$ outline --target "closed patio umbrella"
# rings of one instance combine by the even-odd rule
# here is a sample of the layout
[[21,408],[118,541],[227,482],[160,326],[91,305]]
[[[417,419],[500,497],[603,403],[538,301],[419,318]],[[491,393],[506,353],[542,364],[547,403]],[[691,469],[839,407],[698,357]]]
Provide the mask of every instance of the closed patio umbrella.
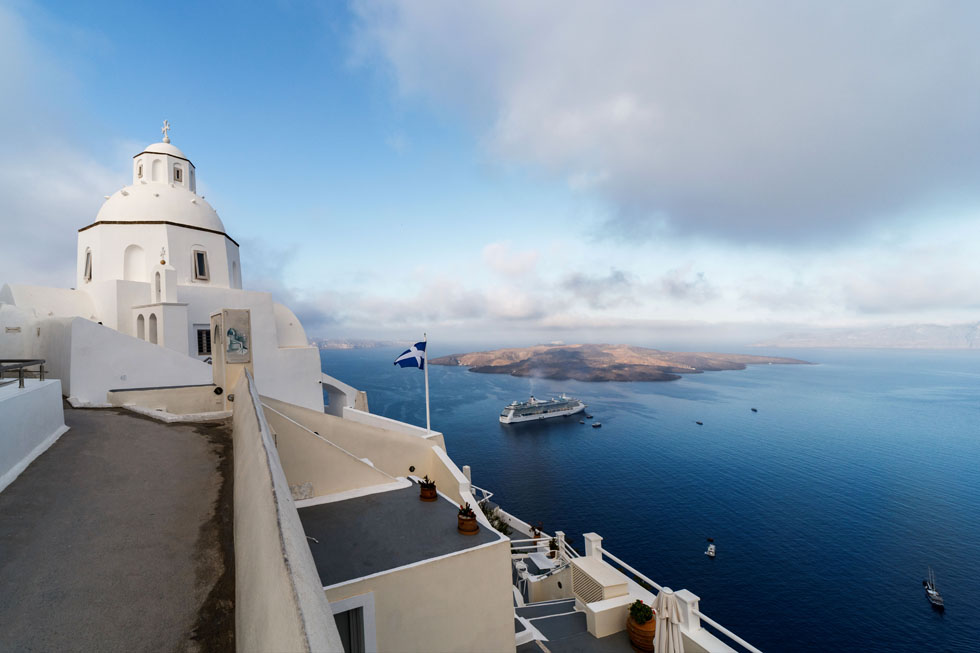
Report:
[[656,627],[654,641],[654,653],[683,653],[684,648],[681,630],[681,614],[677,599],[670,587],[664,587],[657,596],[653,605],[656,621]]

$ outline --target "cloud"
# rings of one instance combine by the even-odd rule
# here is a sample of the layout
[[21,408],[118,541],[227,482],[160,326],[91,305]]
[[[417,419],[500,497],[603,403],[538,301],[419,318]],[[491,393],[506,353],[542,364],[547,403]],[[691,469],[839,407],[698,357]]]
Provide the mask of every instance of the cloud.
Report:
[[807,237],[843,237],[862,225],[942,197],[977,203],[980,160],[980,93],[974,80],[980,77],[979,4],[868,1],[848,4],[747,2],[732,3],[526,2],[471,3],[364,0],[355,5],[360,18],[359,48],[383,60],[391,68],[400,94],[456,112],[476,127],[488,149],[504,161],[531,162],[578,187],[599,191],[616,209],[612,224],[621,234],[650,233],[650,223],[665,219],[675,233],[705,233],[733,240],[776,241]]
[[520,277],[533,273],[539,257],[538,252],[534,250],[514,251],[509,241],[491,243],[485,246],[482,253],[484,260],[489,267],[499,274],[512,277]]
[[613,268],[605,276],[591,276],[581,273],[575,273],[565,278],[561,285],[563,289],[569,292],[576,298],[583,301],[590,307],[594,309],[604,309],[621,305],[633,301],[633,283],[630,275],[623,271]]
[[684,267],[671,269],[663,275],[660,281],[660,286],[663,293],[673,299],[699,304],[704,303],[718,296],[718,290],[708,282],[703,272],[693,272],[692,267],[689,265]]

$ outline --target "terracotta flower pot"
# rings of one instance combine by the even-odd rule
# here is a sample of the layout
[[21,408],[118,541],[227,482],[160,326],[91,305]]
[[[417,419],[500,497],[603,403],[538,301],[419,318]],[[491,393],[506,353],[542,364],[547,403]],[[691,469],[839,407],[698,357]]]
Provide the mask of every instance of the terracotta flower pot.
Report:
[[656,625],[656,619],[655,617],[643,624],[636,623],[632,617],[628,617],[627,626],[628,633],[631,644],[635,650],[645,652],[651,652],[654,650],[653,643]]
[[430,487],[420,484],[420,501],[432,502],[436,501],[438,497],[435,485],[434,484]]
[[475,535],[479,530],[479,525],[475,516],[471,517],[460,515],[458,515],[458,531],[465,535]]

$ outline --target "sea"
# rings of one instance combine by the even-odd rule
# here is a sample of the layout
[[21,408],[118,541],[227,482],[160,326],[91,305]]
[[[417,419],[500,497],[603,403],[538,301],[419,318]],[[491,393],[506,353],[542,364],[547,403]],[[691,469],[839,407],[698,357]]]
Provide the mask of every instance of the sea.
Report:
[[[760,365],[741,370],[688,375],[674,382],[586,383],[471,373],[463,367],[429,366],[432,428],[443,432],[448,452],[458,465],[470,464],[475,485],[488,489],[504,509],[550,533],[559,530],[581,551],[583,532],[599,533],[604,548],[662,585],[691,591],[701,598],[701,611],[764,651],[945,651],[980,651],[980,351],[778,349],[742,352],[801,358],[812,365]],[[367,392],[371,412],[425,426],[423,373],[393,366],[400,349],[322,350],[323,371]],[[499,412],[510,401],[553,396],[563,392],[586,402],[593,419],[579,424],[580,415],[534,424],[500,425]],[[932,609],[921,586],[931,565],[946,603],[945,613]],[[440,351],[430,342],[431,356],[480,350],[462,348]],[[717,558],[705,556],[708,537],[717,544]]]

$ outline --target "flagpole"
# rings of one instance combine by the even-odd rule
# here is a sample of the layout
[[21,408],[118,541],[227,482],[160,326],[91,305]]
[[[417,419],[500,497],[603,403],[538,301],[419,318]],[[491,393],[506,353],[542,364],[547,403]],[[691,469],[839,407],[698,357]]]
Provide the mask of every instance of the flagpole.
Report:
[[430,417],[429,394],[428,371],[428,367],[427,336],[424,332],[422,341],[426,343],[426,349],[424,359],[425,390],[426,408],[426,415],[427,431],[431,432]]

